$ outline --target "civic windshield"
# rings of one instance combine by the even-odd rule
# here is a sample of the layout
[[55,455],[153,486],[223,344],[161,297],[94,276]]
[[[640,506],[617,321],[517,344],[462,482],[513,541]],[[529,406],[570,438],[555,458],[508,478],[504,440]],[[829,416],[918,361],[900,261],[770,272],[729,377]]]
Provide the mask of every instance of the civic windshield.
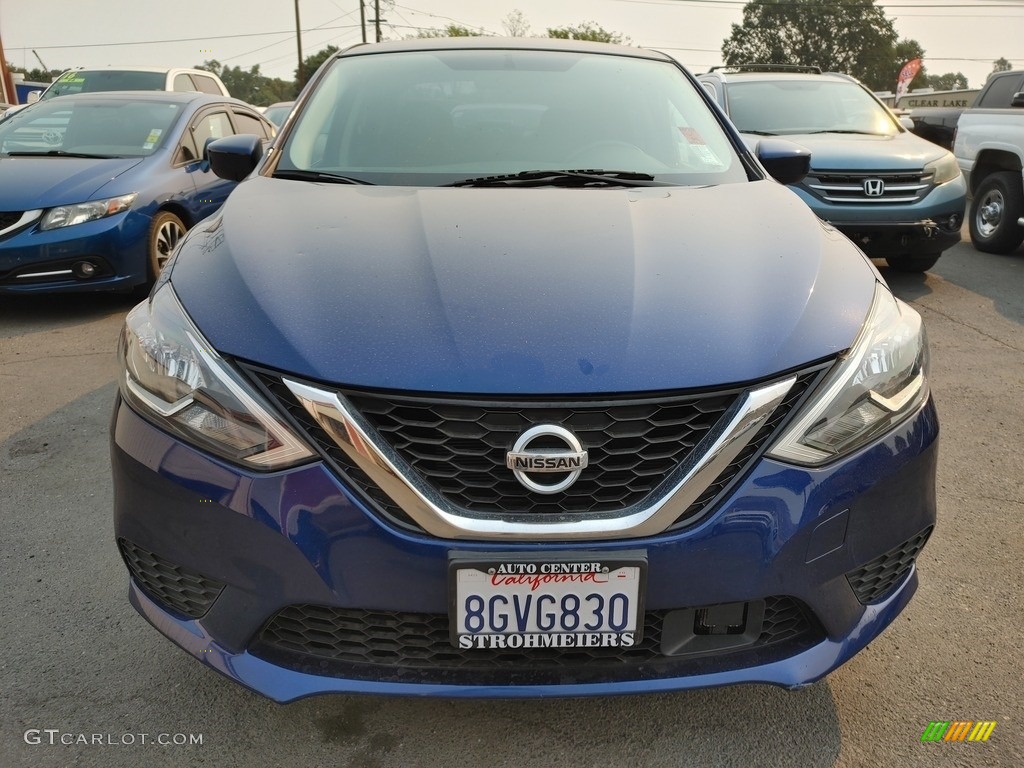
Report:
[[156,101],[97,98],[68,98],[38,103],[13,114],[0,125],[0,154],[19,156],[31,155],[52,156],[134,157],[144,157],[153,153],[162,145],[181,113],[181,105]]
[[746,181],[747,173],[727,135],[691,83],[673,63],[616,55],[522,50],[447,50],[348,56],[335,61],[308,100],[283,145],[276,171],[296,179],[296,173],[335,174],[368,183],[403,185],[439,185],[484,177],[552,170],[597,170],[649,175],[662,182],[699,185]]
[[819,133],[857,133],[886,136],[900,133],[892,114],[861,86],[850,81],[820,80],[795,80],[761,80],[731,83],[728,87],[728,111],[733,122],[741,132],[772,135]]

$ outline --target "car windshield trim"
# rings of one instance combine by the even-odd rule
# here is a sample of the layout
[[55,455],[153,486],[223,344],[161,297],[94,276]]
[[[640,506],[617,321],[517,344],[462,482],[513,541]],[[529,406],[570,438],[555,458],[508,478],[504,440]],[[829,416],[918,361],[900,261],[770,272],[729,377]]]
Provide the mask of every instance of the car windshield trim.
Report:
[[628,187],[651,186],[673,186],[672,182],[658,181],[653,175],[640,172],[595,169],[563,170],[531,170],[514,173],[465,179],[442,185],[452,187],[523,186],[547,186],[555,184],[562,186],[570,185],[575,186],[598,185]]

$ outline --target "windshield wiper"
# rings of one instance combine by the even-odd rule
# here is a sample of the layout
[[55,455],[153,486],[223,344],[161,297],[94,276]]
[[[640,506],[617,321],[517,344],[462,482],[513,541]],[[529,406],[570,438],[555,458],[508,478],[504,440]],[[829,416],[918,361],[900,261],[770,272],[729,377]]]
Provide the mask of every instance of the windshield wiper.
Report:
[[508,174],[465,179],[440,186],[461,187],[513,186],[582,186],[597,185],[630,187],[653,186],[671,186],[670,182],[658,182],[652,174],[628,171],[613,171],[598,169],[583,169],[579,170],[534,170]]
[[27,157],[31,156],[44,157],[66,157],[92,159],[111,159],[118,156],[85,153],[71,152],[60,150],[49,150],[43,152],[17,151],[7,152],[6,155],[10,157]]
[[741,129],[740,132],[745,134],[749,134],[763,136],[776,136],[780,134],[773,132],[761,130],[745,129]]
[[308,181],[321,181],[333,183],[363,185],[373,185],[373,182],[343,175],[317,171],[299,170],[281,170],[273,173],[273,178]]
[[840,134],[873,135],[874,136],[885,135],[873,132],[853,129],[827,129],[823,130],[818,130],[806,132],[806,135],[827,134],[829,133]]

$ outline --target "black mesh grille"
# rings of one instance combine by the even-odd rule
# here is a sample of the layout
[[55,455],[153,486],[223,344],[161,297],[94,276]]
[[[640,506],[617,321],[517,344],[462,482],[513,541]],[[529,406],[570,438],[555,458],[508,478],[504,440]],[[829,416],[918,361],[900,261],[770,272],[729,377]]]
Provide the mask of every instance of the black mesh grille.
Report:
[[448,615],[356,610],[314,605],[297,605],[284,608],[267,623],[248,650],[258,657],[285,667],[314,674],[359,679],[483,683],[492,682],[553,683],[647,679],[694,674],[725,667],[737,668],[787,657],[820,641],[823,635],[818,624],[807,608],[791,597],[767,597],[762,633],[752,645],[734,651],[711,654],[707,657],[683,659],[663,656],[660,651],[663,622],[669,611],[647,611],[641,644],[633,648],[598,648],[572,649],[536,648],[527,650],[485,649],[459,650],[450,645]]
[[886,596],[888,592],[905,578],[910,571],[917,557],[930,535],[933,528],[929,527],[906,542],[873,560],[861,568],[847,574],[847,578],[861,603],[866,604],[875,602]]
[[223,583],[206,577],[198,573],[174,564],[123,539],[118,539],[119,548],[132,577],[142,590],[150,597],[178,614],[193,618],[199,618],[207,612],[224,587]]
[[[435,400],[372,396],[345,392],[352,404],[421,476],[457,507],[479,512],[554,514],[616,511],[639,502],[661,484],[717,422],[736,399],[738,392],[661,400],[546,405],[525,403],[439,402]],[[506,455],[519,435],[536,424],[559,424],[574,433],[589,453],[589,464],[575,483],[565,492],[549,495],[535,493],[524,488],[505,465]],[[557,476],[548,475],[545,482],[553,482]]]
[[[507,402],[392,396],[343,391],[351,403],[421,476],[456,506],[479,513],[577,514],[616,511],[640,502],[657,490],[736,400],[742,389],[642,399],[551,403],[523,401]],[[575,433],[589,452],[589,466],[566,492],[548,495],[535,493],[522,487],[505,465],[505,455],[521,432],[538,423],[561,424]],[[306,412],[274,373],[251,369],[256,378],[360,490],[383,513],[407,525],[413,525],[397,505],[357,468]],[[796,384],[752,441],[676,522],[690,523],[742,475],[798,403],[829,366],[822,364],[799,374]]]

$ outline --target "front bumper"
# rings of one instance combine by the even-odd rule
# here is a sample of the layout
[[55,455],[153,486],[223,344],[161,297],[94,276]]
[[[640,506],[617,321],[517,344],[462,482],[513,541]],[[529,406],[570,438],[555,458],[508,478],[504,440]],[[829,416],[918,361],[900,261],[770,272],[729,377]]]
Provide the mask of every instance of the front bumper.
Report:
[[829,223],[853,241],[870,257],[918,255],[936,255],[958,243],[966,206],[967,186],[962,175],[953,180],[934,187],[917,203],[879,203],[875,204],[826,202],[808,190],[798,186],[790,186],[808,205],[820,219]]
[[[154,554],[172,589],[193,590],[196,573],[211,590],[209,602],[190,617],[170,607],[163,597],[132,580],[131,602],[159,631],[209,666],[253,690],[282,702],[327,692],[506,697],[596,695],[661,691],[750,682],[798,687],[822,678],[874,639],[906,605],[917,586],[912,557],[900,548],[929,531],[935,522],[934,485],[938,427],[932,402],[887,437],[832,467],[810,471],[763,459],[717,510],[693,526],[650,538],[625,541],[515,544],[442,540],[395,528],[370,514],[321,462],[274,474],[251,474],[216,461],[156,429],[120,401],[115,409],[112,447],[115,489],[115,534],[122,544]],[[459,673],[460,653],[453,650],[414,664],[392,663],[386,653],[356,662],[312,654],[299,658],[265,652],[266,627],[283,608],[318,605],[325,610],[373,612],[373,617],[411,614],[446,620],[448,605],[447,563],[450,550],[542,552],[554,548],[582,553],[643,549],[648,559],[647,610],[653,612],[784,597],[803,611],[807,632],[784,642],[677,660],[653,658],[647,664],[534,669],[530,662],[493,665],[483,672]],[[875,576],[888,572],[891,584],[862,603],[851,584],[851,574]],[[312,628],[332,634],[339,627]]]
[[941,223],[933,220],[898,222],[865,222],[849,223],[829,222],[856,244],[869,256],[878,258],[911,254],[926,255],[936,255],[959,243],[961,239],[960,229],[963,219],[962,213],[947,218]]
[[[37,222],[0,240],[0,293],[127,291],[146,282],[148,266],[147,243],[151,218],[137,210],[85,223],[46,231],[39,230]],[[77,265],[87,261],[95,266],[94,276],[86,277],[79,273]]]

